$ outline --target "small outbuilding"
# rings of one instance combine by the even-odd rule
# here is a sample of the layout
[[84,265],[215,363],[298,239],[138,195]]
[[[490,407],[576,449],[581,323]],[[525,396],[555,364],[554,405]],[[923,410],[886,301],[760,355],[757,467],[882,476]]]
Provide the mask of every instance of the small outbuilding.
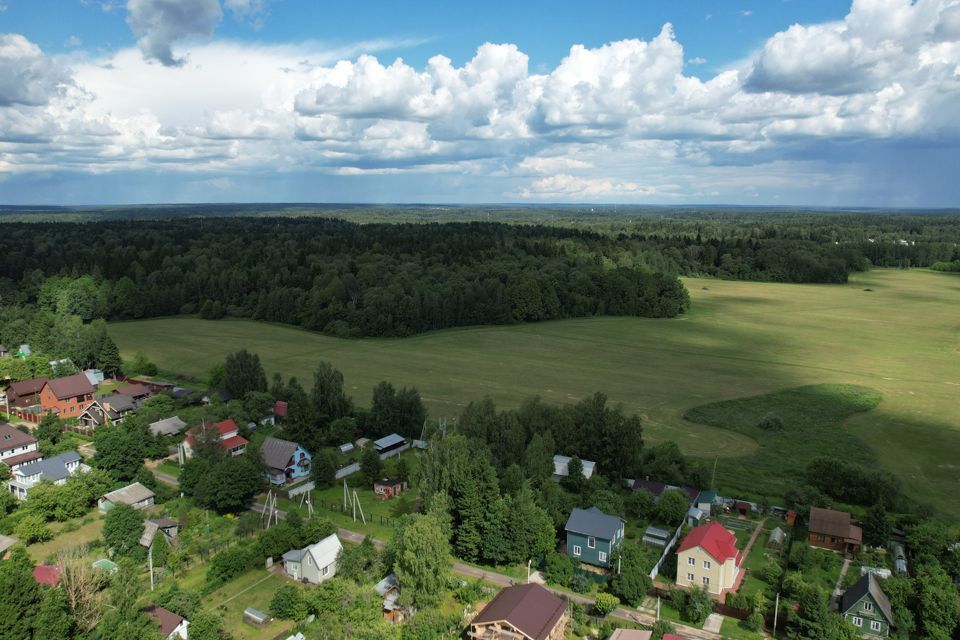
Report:
[[374,484],[374,491],[379,500],[384,501],[400,495],[407,490],[407,482],[397,479],[383,478],[385,479],[377,480]]
[[137,509],[144,509],[154,504],[155,494],[149,489],[140,483],[136,482],[127,486],[108,493],[101,497],[98,503],[99,510],[105,513],[114,507],[119,504],[125,504]]
[[151,423],[148,428],[153,435],[164,436],[172,436],[177,435],[187,427],[187,424],[177,416],[174,416],[169,418]]
[[269,623],[272,619],[268,614],[252,607],[249,607],[244,610],[243,617],[243,622],[256,626],[263,626]]
[[[553,473],[554,479],[558,480],[569,475],[569,464],[573,458],[557,454],[553,456],[554,473]],[[583,478],[589,480],[592,476],[595,469],[596,463],[592,461],[580,459]]]
[[767,544],[770,547],[781,548],[785,540],[785,532],[779,527],[775,527],[770,533],[768,537]]
[[375,440],[373,444],[376,451],[383,459],[400,453],[409,446],[405,438],[395,433],[393,433],[377,440]]

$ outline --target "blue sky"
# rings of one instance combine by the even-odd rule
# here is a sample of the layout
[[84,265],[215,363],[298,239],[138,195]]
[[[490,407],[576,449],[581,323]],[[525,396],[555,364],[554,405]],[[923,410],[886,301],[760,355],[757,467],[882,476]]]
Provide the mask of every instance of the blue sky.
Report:
[[290,0],[0,0],[0,203],[76,204],[205,201],[547,202],[706,203],[847,206],[957,206],[960,187],[948,168],[960,165],[957,114],[960,110],[960,9],[957,0],[756,1],[720,0],[601,2],[386,2],[336,3]]

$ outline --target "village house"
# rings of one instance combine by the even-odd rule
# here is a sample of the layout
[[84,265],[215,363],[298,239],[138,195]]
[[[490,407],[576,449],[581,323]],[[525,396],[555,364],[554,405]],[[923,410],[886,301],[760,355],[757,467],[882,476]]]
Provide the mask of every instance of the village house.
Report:
[[471,622],[467,635],[474,640],[492,640],[501,639],[522,640],[559,640],[563,638],[570,619],[566,600],[553,594],[542,586],[534,583],[513,586],[502,589]]
[[75,451],[69,451],[59,455],[20,466],[13,471],[9,484],[9,489],[17,498],[22,500],[27,499],[29,490],[42,481],[46,480],[58,485],[63,485],[71,475],[88,470],[87,466],[82,464],[82,457]]
[[78,423],[88,431],[107,424],[113,425],[120,421],[120,414],[105,408],[99,401],[95,400],[84,408],[83,412],[77,417]]
[[179,530],[179,525],[176,521],[165,518],[149,519],[144,522],[144,529],[140,539],[140,545],[149,548],[152,544],[157,534],[161,534],[168,544],[174,543],[177,539]]
[[394,623],[403,620],[405,609],[399,604],[398,600],[400,593],[399,582],[395,574],[391,573],[374,586],[374,590],[382,599],[383,618]]
[[574,508],[565,526],[568,555],[575,561],[609,569],[611,557],[624,539],[624,521],[619,517],[606,514],[594,506],[587,510]]
[[152,393],[150,387],[142,384],[128,384],[117,389],[115,393],[131,398],[135,408],[139,408],[144,401],[149,398]]
[[171,436],[178,435],[188,425],[177,416],[173,417],[151,423],[148,428],[151,433],[156,436]]
[[677,549],[677,570],[676,585],[686,587],[701,586],[716,597],[729,591],[736,590],[743,556],[737,548],[735,535],[716,521],[693,528],[684,538]]
[[155,626],[159,629],[161,636],[167,640],[188,640],[188,627],[190,623],[181,616],[162,607],[152,604],[144,608],[144,612],[154,621]]
[[33,423],[39,423],[41,411],[40,404],[40,392],[49,380],[45,377],[32,379],[11,383],[6,391],[8,412],[21,420]]
[[208,427],[204,426],[192,428],[183,443],[185,457],[190,458],[193,454],[193,449],[196,443],[196,437],[205,430],[210,430],[216,434],[218,444],[232,456],[236,457],[245,453],[248,440],[239,435],[239,428],[231,418]]
[[881,588],[880,583],[873,573],[866,573],[852,586],[847,589],[841,596],[839,608],[840,614],[856,628],[863,638],[888,638],[894,620],[891,605],[888,598]]
[[43,456],[38,449],[38,443],[35,437],[18,429],[7,423],[0,423],[0,460],[12,470],[29,463],[41,460]]
[[[558,480],[569,475],[569,463],[573,458],[557,454],[553,456],[554,471],[553,476],[554,480]],[[583,478],[589,480],[592,476],[596,466],[596,462],[581,459],[582,471]]]
[[49,380],[40,392],[40,403],[43,413],[53,413],[63,419],[78,418],[88,404],[94,400],[95,389],[84,374],[80,373],[70,376]]
[[261,445],[261,454],[266,468],[265,474],[273,485],[281,485],[293,480],[310,476],[311,456],[299,443],[268,436]]
[[124,504],[132,507],[137,510],[144,509],[154,504],[155,494],[149,489],[140,483],[136,482],[127,486],[108,493],[101,497],[98,502],[98,507],[100,511],[105,513],[119,504]]
[[862,528],[852,523],[851,515],[847,512],[839,511],[817,507],[811,507],[808,522],[808,538],[810,546],[837,551],[847,554],[857,555],[862,544]]
[[407,482],[397,479],[382,478],[374,483],[374,492],[378,499],[382,501],[388,500],[401,494],[407,490]]
[[283,554],[284,570],[294,580],[317,584],[336,575],[337,559],[343,547],[336,534],[331,535],[316,543],[302,549],[292,550]]

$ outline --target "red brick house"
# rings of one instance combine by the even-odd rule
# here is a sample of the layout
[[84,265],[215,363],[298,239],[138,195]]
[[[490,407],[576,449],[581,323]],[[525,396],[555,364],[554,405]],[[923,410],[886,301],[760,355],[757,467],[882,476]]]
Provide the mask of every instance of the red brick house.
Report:
[[384,501],[397,496],[406,491],[407,487],[407,482],[396,479],[385,478],[374,482],[374,491],[379,500]]
[[811,546],[838,551],[855,555],[859,552],[862,542],[862,528],[854,524],[849,513],[816,507],[811,507],[809,516],[808,531],[808,539]]
[[46,383],[40,393],[40,403],[43,413],[54,413],[63,419],[78,418],[89,404],[94,401],[95,389],[85,374],[79,373],[68,377],[50,380]]

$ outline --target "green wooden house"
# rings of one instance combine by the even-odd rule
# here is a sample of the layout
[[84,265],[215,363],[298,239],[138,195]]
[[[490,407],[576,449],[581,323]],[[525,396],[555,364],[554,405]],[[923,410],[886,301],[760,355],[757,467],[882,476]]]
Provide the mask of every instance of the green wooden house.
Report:
[[624,521],[619,517],[606,514],[595,507],[586,510],[577,508],[573,509],[565,527],[567,539],[567,553],[573,560],[605,568],[610,568],[610,559],[624,539]]
[[892,609],[889,600],[882,590],[878,579],[871,572],[861,577],[859,581],[845,591],[840,600],[840,614],[853,625],[863,638],[887,638],[890,634],[890,629],[893,623]]

